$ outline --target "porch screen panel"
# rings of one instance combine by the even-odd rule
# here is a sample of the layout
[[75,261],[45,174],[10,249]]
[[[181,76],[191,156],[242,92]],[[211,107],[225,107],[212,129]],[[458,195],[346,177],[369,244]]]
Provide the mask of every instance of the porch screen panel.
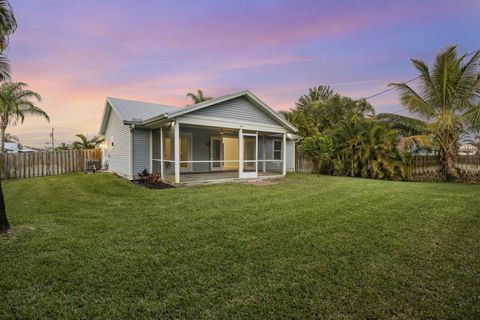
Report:
[[[158,129],[154,129],[156,130],[152,130],[152,159],[160,159],[161,155],[160,148],[161,147],[160,140],[160,130]],[[152,160],[152,173],[156,173],[160,172],[161,168],[161,162],[159,161]]]
[[[222,143],[221,138],[214,138],[216,139],[212,139],[212,160],[222,160],[221,151],[221,145]],[[222,167],[222,163],[220,162],[213,162],[212,164],[212,168],[220,168]]]

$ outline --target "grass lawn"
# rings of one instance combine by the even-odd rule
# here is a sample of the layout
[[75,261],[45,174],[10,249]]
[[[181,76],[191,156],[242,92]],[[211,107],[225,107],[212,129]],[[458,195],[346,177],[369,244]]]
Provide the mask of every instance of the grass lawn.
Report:
[[153,190],[135,186],[124,180],[108,174],[86,175],[81,174],[7,181],[3,183],[13,232],[9,237],[0,239],[0,318],[315,318],[357,318],[403,319],[408,318],[437,319],[480,318],[480,185],[391,182],[300,174],[293,174],[278,184],[266,186],[239,184],[201,186],[179,189]]

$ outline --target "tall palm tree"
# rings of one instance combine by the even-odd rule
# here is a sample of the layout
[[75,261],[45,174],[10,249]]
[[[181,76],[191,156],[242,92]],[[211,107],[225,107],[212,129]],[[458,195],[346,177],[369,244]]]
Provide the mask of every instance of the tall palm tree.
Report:
[[[0,80],[3,81],[10,78],[10,66],[6,57],[2,54],[6,48],[8,44],[8,37],[15,31],[17,26],[15,17],[11,7],[8,1],[4,0],[0,0]],[[0,178],[0,233],[7,232],[10,228],[9,222],[7,217],[5,204],[4,200],[4,196]],[[0,160],[0,171],[3,166]]]
[[72,144],[73,148],[78,149],[94,149],[103,142],[104,142],[105,139],[101,137],[97,136],[93,137],[92,139],[88,139],[86,135],[82,134],[77,134],[76,136],[81,140],[74,141]]
[[17,124],[18,122],[23,123],[26,116],[39,116],[44,118],[49,122],[49,118],[45,111],[36,105],[36,101],[41,102],[41,96],[35,92],[27,89],[27,85],[22,82],[5,82],[0,85],[0,152],[4,152],[4,146],[6,130],[8,126]]
[[193,104],[195,104],[203,102],[212,99],[212,97],[204,96],[202,90],[197,90],[197,94],[192,93],[190,92],[186,94],[186,96],[192,99]]
[[338,95],[328,86],[319,85],[318,87],[309,88],[307,93],[301,96],[295,103],[295,107],[287,111],[280,112],[286,119],[297,127],[299,134],[304,137],[312,137],[321,131],[318,124],[318,118],[321,114],[320,105],[332,98]]
[[[395,114],[384,114],[380,116],[393,122],[401,122],[405,125],[413,128],[424,122],[425,134],[430,135],[439,147],[442,165],[448,181],[456,181],[459,177],[459,173],[455,165],[455,161],[458,143],[461,134],[468,130],[476,131],[480,130],[480,74],[478,67],[480,56],[480,51],[474,53],[467,62],[468,53],[458,57],[456,46],[449,46],[436,56],[431,70],[424,61],[412,59],[412,63],[419,73],[418,78],[420,82],[417,90],[404,83],[395,83],[389,84],[398,90],[400,95],[400,101],[405,108],[420,119],[411,119],[404,117],[400,121],[400,116]],[[418,138],[425,138],[424,134]]]
[[309,105],[316,102],[325,101],[333,97],[335,94],[332,88],[328,86],[320,85],[317,87],[309,88],[308,93],[301,96],[295,104],[295,108],[302,109],[307,108]]

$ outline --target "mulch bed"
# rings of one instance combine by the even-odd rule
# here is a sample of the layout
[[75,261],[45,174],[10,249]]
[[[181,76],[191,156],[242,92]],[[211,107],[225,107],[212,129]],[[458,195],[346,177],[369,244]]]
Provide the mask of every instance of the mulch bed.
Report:
[[164,189],[175,188],[175,187],[169,184],[161,182],[155,183],[147,183],[140,180],[136,180],[132,181],[132,183],[138,186],[144,187],[150,189]]

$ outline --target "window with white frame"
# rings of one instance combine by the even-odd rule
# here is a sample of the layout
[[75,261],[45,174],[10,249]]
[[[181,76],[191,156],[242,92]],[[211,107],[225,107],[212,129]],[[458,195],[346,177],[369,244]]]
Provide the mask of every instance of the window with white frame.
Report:
[[273,159],[276,160],[282,160],[282,140],[273,140]]

